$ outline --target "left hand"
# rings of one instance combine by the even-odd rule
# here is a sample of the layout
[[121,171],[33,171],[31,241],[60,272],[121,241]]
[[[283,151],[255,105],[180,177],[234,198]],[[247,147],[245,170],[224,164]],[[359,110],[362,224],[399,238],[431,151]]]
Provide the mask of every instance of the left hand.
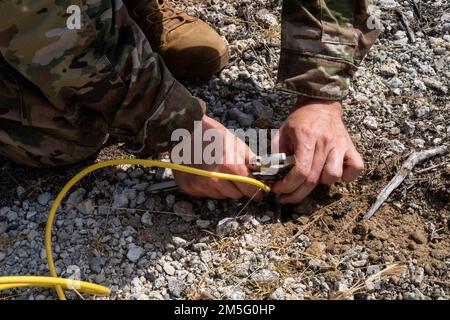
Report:
[[291,114],[283,125],[275,142],[279,147],[279,151],[295,155],[296,163],[294,167],[285,178],[274,185],[273,191],[281,195],[280,199],[282,203],[300,203],[320,182],[324,184],[332,184],[341,180],[348,182],[356,179],[364,169],[364,162],[356,149],[342,120],[342,106],[340,102],[309,99],[299,102],[298,108]]

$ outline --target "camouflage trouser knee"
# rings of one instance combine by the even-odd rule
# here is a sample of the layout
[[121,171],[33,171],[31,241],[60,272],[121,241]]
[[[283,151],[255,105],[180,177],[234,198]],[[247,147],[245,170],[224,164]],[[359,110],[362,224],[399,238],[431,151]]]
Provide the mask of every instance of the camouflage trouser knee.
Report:
[[107,138],[107,124],[100,114],[94,111],[73,111],[69,113],[64,110],[59,110],[49,103],[43,94],[32,84],[9,66],[5,64],[0,55],[0,156],[6,157],[16,162],[35,167],[51,167],[69,164],[83,160],[98,151]]

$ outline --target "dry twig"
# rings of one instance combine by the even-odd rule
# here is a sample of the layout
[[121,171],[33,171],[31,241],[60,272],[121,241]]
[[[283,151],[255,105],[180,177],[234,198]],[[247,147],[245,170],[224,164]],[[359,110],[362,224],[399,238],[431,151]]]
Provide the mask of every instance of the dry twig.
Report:
[[436,156],[445,154],[450,151],[450,146],[446,145],[438,147],[432,149],[418,152],[413,152],[404,163],[399,171],[383,190],[379,194],[376,201],[370,209],[363,218],[363,220],[367,220],[371,218],[375,213],[388,198],[393,191],[402,183],[411,172],[416,165],[423,161]]

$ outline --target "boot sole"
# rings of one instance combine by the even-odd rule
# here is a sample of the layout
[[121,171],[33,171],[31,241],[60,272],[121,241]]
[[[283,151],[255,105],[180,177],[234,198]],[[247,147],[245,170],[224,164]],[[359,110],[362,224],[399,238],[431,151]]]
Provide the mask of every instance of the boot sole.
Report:
[[219,72],[228,64],[230,57],[229,50],[226,50],[223,54],[215,58],[205,62],[199,63],[195,65],[186,66],[186,65],[181,66],[169,65],[168,66],[173,75],[178,79],[183,79],[185,80],[201,78],[207,78]]

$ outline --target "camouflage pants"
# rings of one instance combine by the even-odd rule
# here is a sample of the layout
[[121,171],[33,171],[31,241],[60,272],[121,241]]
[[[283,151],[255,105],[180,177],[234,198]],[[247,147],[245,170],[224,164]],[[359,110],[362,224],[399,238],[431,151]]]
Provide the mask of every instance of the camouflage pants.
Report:
[[100,149],[107,138],[107,124],[99,112],[88,110],[74,110],[69,113],[64,110],[59,110],[49,103],[39,89],[4,62],[0,55],[0,156],[6,157],[18,163],[36,167],[51,167],[75,163],[88,157]]

